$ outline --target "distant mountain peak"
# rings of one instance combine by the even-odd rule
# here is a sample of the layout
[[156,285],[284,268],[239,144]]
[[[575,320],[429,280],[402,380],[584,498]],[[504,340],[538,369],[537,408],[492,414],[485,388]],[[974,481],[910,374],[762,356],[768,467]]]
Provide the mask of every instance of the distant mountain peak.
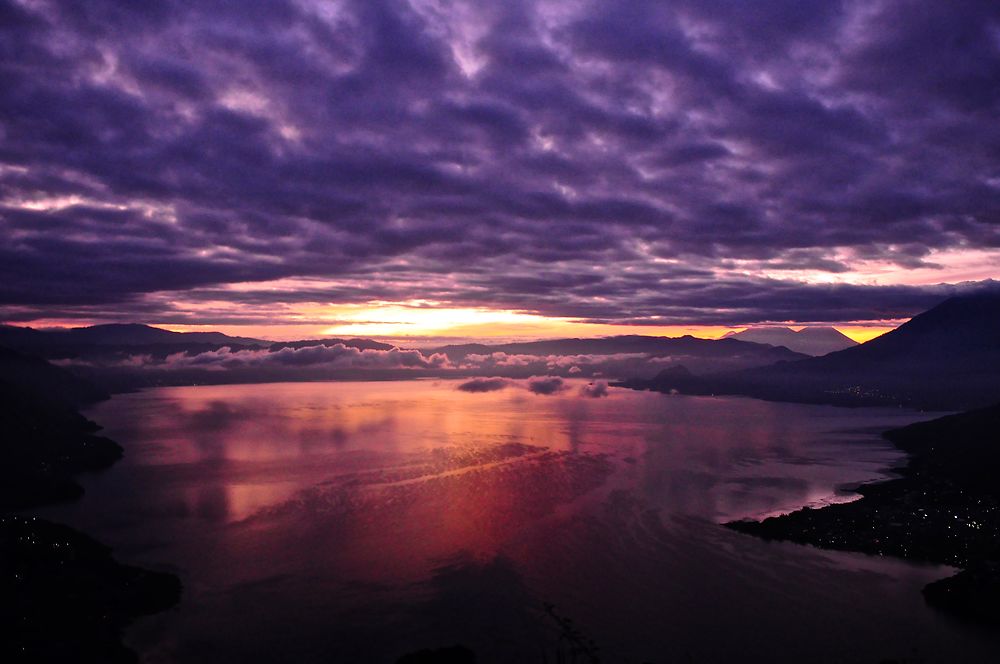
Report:
[[845,349],[858,344],[832,326],[817,326],[805,327],[798,331],[782,326],[761,326],[759,327],[750,327],[743,331],[727,334],[726,338],[785,347],[796,352],[817,356]]
[[719,377],[712,383],[701,388],[717,393],[738,393],[774,399],[849,404],[897,404],[936,409],[961,409],[983,406],[1000,400],[1000,289],[990,289],[953,296],[889,332],[863,344],[823,356],[759,368]]

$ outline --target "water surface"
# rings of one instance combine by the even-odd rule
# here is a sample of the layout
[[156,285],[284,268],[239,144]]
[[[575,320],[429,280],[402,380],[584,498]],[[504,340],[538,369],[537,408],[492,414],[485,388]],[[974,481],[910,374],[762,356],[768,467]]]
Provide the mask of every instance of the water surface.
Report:
[[462,643],[476,651],[480,662],[571,660],[564,618],[598,648],[603,662],[843,661],[989,661],[998,644],[987,635],[951,622],[925,606],[918,589],[949,570],[753,539],[718,526],[724,520],[767,515],[849,497],[846,487],[882,477],[902,457],[875,433],[922,417],[907,411],[806,406],[733,398],[680,397],[613,389],[607,398],[581,397],[578,384],[549,397],[518,387],[478,395],[460,392],[454,382],[308,383],[165,388],[118,396],[87,413],[125,447],[125,459],[111,470],[85,478],[86,496],[80,503],[43,511],[112,544],[121,559],[179,573],[186,591],[178,609],[137,622],[127,639],[147,662],[391,662],[405,652]]

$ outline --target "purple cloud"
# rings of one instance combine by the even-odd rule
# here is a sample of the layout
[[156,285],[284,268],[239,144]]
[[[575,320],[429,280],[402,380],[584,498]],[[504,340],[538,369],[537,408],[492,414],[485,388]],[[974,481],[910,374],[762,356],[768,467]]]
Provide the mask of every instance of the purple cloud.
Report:
[[528,390],[535,394],[542,395],[552,395],[567,389],[565,381],[561,378],[553,376],[547,376],[543,377],[534,377],[528,380],[527,385]]
[[579,392],[582,397],[599,398],[608,396],[609,388],[607,381],[600,380],[581,386]]
[[498,391],[504,389],[509,386],[511,381],[506,378],[475,378],[464,382],[458,385],[457,389],[461,391],[473,393],[480,393]]
[[[452,306],[493,307],[605,322],[735,324],[769,320],[829,321],[908,316],[937,302],[949,287],[820,283],[800,275],[849,276],[873,261],[897,269],[939,270],[943,281],[964,279],[962,259],[941,263],[947,252],[998,251],[1000,67],[1000,6],[986,0],[967,0],[912,10],[904,0],[806,5],[790,0],[585,3],[471,3],[465,12],[444,11],[436,2],[353,0],[331,12],[314,2],[130,4],[103,2],[40,4],[0,0],[0,232],[0,319],[89,318],[225,323],[234,313],[209,307],[220,299],[241,305],[245,322],[295,304],[433,301]],[[267,282],[288,278],[315,279],[316,287],[276,292]]]

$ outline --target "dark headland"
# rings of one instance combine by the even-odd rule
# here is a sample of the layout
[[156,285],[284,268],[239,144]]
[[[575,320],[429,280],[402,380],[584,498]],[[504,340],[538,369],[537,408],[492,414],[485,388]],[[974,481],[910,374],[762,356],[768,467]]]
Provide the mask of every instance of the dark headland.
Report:
[[73,477],[79,472],[105,469],[121,457],[123,451],[116,443],[95,433],[99,428],[78,413],[77,408],[106,396],[100,389],[38,358],[0,348],[0,575],[0,617],[5,635],[0,642],[0,661],[103,662],[133,662],[138,658],[121,643],[122,629],[136,617],[164,610],[178,602],[180,581],[172,575],[121,564],[113,559],[109,548],[68,527],[21,514],[17,510],[79,498],[83,492]]
[[760,522],[742,521],[726,524],[735,530],[771,539],[792,541],[827,548],[892,556],[959,567],[958,575],[930,584],[924,590],[925,599],[932,605],[962,618],[995,625],[1000,624],[1000,486],[996,480],[1000,462],[1000,404],[884,432],[883,436],[910,455],[906,466],[898,470],[899,478],[859,487],[860,500],[816,509],[807,508]]

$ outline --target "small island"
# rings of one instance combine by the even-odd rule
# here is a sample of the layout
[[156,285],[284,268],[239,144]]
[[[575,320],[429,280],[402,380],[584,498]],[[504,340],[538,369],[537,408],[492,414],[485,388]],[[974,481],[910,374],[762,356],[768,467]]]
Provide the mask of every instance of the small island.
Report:
[[955,576],[929,584],[923,591],[928,603],[955,616],[981,623],[1000,624],[1000,543],[995,534],[1000,531],[1000,486],[995,479],[1000,460],[1000,404],[884,432],[883,436],[910,455],[907,466],[896,470],[900,477],[859,487],[860,500],[816,509],[806,508],[759,522],[741,521],[726,524],[732,529],[770,539],[785,540],[828,548],[956,566],[962,570]]

